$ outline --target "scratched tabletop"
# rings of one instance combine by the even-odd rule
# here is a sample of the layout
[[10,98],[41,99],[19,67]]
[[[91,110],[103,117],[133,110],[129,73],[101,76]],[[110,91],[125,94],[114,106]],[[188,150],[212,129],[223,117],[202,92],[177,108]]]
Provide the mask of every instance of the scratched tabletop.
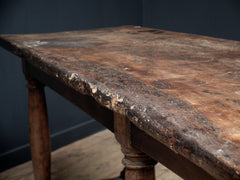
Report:
[[213,165],[226,170],[234,178],[240,178],[240,168],[240,42],[190,34],[178,33],[155,29],[132,26],[117,27],[89,30],[41,34],[15,35],[0,35],[0,45],[24,59],[47,74],[79,92],[91,96],[100,104],[110,109],[125,115],[139,128],[158,141],[190,160],[210,173]]

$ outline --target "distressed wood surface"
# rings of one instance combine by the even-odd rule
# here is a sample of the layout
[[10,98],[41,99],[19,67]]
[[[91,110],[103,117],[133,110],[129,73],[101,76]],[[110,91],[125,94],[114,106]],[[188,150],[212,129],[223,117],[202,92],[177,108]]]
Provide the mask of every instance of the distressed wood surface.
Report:
[[129,26],[121,27],[47,34],[19,35],[0,35],[0,44],[8,50],[25,59],[34,66],[40,69],[53,78],[57,79],[68,86],[83,94],[91,96],[100,104],[114,111],[127,116],[132,123],[158,141],[165,144],[169,148],[193,162],[218,179],[240,178],[240,46],[240,42],[189,34],[171,32],[148,28]]

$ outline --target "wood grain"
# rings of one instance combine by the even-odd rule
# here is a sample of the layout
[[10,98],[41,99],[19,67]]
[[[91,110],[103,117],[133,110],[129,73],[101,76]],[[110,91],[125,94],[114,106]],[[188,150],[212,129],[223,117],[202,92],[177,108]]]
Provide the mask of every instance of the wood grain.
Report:
[[239,101],[240,95],[240,42],[182,33],[178,33],[142,27],[127,26],[127,27],[106,28],[93,30],[66,32],[49,34],[15,35],[1,35],[0,44],[17,55],[25,58],[30,63],[44,72],[50,77],[57,79],[78,92],[92,97],[103,106],[126,116],[139,128],[169,148],[193,162],[215,178],[222,179],[240,178],[240,105]]

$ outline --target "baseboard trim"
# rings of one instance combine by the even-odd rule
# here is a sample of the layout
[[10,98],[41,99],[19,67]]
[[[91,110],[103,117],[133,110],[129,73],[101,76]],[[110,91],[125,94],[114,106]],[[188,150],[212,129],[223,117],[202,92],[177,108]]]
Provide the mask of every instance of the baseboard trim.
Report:
[[[104,129],[104,127],[96,121],[93,119],[90,120],[82,123],[80,123],[74,126],[55,133],[51,134],[51,141],[52,151],[78,140],[95,133],[100,131]],[[16,148],[10,150],[4,153],[0,154],[0,172],[23,163],[30,160],[31,159],[30,152],[30,145],[29,143],[20,146]]]

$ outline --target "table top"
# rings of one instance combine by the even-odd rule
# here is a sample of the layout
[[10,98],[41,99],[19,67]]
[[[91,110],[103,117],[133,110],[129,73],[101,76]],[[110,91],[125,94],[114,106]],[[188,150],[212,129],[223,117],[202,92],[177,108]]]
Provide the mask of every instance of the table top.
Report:
[[208,165],[213,163],[237,177],[240,173],[240,42],[190,34],[179,33],[136,26],[124,26],[118,27],[66,32],[43,34],[15,35],[0,35],[0,45],[26,60],[46,73],[81,93],[92,96],[101,105],[125,115],[139,128],[177,153],[182,155],[198,165],[206,169]]

